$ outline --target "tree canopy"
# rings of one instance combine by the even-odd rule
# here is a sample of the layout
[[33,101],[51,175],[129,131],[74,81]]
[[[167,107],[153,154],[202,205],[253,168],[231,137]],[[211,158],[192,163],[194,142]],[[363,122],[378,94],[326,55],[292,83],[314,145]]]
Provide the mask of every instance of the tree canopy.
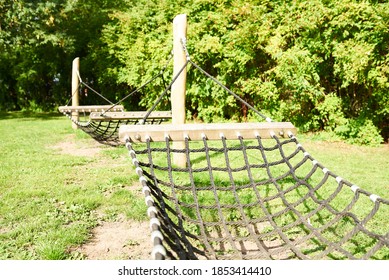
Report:
[[[389,136],[389,5],[387,1],[327,0],[288,0],[284,1],[226,0],[158,0],[122,0],[118,1],[98,0],[54,0],[48,1],[0,0],[0,110],[40,109],[49,110],[63,104],[70,96],[70,62],[78,55],[81,59],[81,74],[110,100],[118,100],[128,91],[139,86],[159,71],[166,61],[172,49],[172,20],[178,14],[188,14],[188,49],[194,61],[243,98],[274,119],[280,121],[291,121],[303,131],[327,130],[359,143],[381,142]],[[247,109],[196,72],[189,69],[187,85],[187,117],[208,121],[227,119],[240,120],[253,117]],[[161,88],[157,86],[145,94],[134,98],[125,106],[129,109],[150,108]]]

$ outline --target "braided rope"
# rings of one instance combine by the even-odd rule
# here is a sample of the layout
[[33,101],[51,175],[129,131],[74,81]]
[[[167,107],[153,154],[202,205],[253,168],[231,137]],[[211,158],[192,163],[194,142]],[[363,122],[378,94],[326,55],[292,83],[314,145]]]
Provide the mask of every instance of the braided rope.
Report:
[[[140,86],[132,91],[115,103],[113,103],[81,79],[80,73],[77,72],[79,80],[79,84],[76,90],[73,92],[71,97],[66,104],[67,107],[74,96],[80,89],[82,85],[87,88],[104,100],[110,105],[108,108],[101,112],[101,115],[104,116],[105,112],[109,112],[124,101],[135,94],[147,89],[146,87],[150,85],[159,78],[161,79],[165,89],[162,95],[157,100],[151,109],[147,111],[145,116],[141,119],[138,120],[132,119],[111,120],[111,119],[97,121],[93,120],[80,121],[73,119],[71,113],[67,112],[62,112],[66,116],[83,131],[88,134],[94,139],[104,144],[115,146],[123,144],[119,140],[118,132],[120,125],[150,124],[159,124],[168,120],[149,117],[152,112],[162,100],[170,88],[172,83],[177,79],[175,77],[169,85],[166,85],[164,74],[174,55],[170,54],[165,64],[158,73],[153,76]],[[184,66],[180,73],[184,70]]]
[[[134,125],[139,124],[139,120],[134,119],[114,120],[109,120],[93,121],[89,119],[86,121],[80,121],[74,120],[70,112],[63,112],[63,114],[69,118],[72,122],[76,124],[79,129],[88,134],[92,138],[101,143],[112,146],[116,146],[123,145],[119,139],[118,131],[121,125]],[[167,119],[161,119],[149,118],[145,120],[141,119],[143,123],[152,125],[161,123],[167,121]]]
[[[239,135],[235,141],[227,140],[221,132],[220,141],[209,141],[204,133],[201,141],[190,141],[186,136],[184,149],[174,149],[170,146],[169,135],[165,135],[165,143],[154,143],[148,138],[145,145],[131,145],[129,138],[126,145],[132,156],[136,158],[135,165],[143,187],[147,186],[152,199],[147,199],[147,206],[157,210],[158,237],[162,235],[157,246],[165,248],[163,258],[172,259],[372,259],[389,259],[389,202],[354,185],[333,173],[318,162],[305,150],[294,135],[290,134],[288,139],[280,139],[272,132],[272,140],[262,140],[258,134],[255,139],[244,139]],[[202,73],[268,122],[272,121],[226,87],[191,60],[184,40],[182,40],[183,49],[186,53],[187,60],[182,69],[189,63]],[[172,154],[184,153],[187,159],[186,168],[173,166]]]
[[[146,144],[126,144],[131,154],[136,158],[136,169],[142,171],[142,184],[148,187],[153,202],[149,206],[157,211],[158,229],[163,238],[159,239],[166,252],[163,258],[174,259],[373,259],[389,259],[389,226],[384,226],[389,224],[389,202],[354,185],[330,171],[311,156],[292,134],[288,139],[281,139],[274,135],[270,141],[259,138],[250,140],[239,137],[235,140],[226,140],[222,134],[219,141],[208,141],[205,134],[203,140],[195,142],[185,138],[185,149],[171,149],[168,136],[165,143],[155,143],[148,140]],[[185,153],[187,158],[187,168],[174,167],[171,158],[173,153]]]

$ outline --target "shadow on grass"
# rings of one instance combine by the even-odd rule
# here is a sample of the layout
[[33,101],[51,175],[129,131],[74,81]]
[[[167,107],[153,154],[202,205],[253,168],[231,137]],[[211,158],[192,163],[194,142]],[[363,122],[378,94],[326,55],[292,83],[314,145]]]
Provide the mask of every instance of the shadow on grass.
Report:
[[0,111],[0,120],[7,119],[20,119],[27,118],[44,120],[48,120],[63,117],[62,113],[56,112],[43,112],[23,111],[9,111],[11,112]]

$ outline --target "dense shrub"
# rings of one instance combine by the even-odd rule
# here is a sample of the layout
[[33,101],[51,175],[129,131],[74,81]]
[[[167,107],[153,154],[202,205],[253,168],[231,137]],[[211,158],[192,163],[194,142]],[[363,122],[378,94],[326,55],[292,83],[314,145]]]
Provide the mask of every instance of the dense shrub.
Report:
[[353,144],[366,145],[376,146],[384,141],[382,136],[381,136],[379,131],[372,121],[368,119],[364,118],[358,118],[356,119],[347,120],[347,123],[336,128],[335,133],[340,136],[344,139]]
[[[292,122],[303,131],[327,130],[360,143],[375,143],[381,141],[379,134],[388,139],[389,107],[389,5],[386,1],[328,0],[259,1],[247,0],[175,0],[151,1],[147,0],[91,1],[54,0],[50,1],[0,1],[0,109],[49,109],[61,104],[69,97],[71,59],[81,56],[82,75],[94,82],[93,86],[115,102],[160,71],[172,51],[172,20],[178,13],[188,14],[188,49],[194,61],[244,99],[275,120]],[[247,109],[191,68],[188,73],[187,88],[187,116],[205,121],[242,120],[253,117]],[[150,108],[165,85],[160,81],[143,95],[136,95],[125,106],[129,109]],[[172,71],[169,67],[164,78],[170,79]],[[164,102],[164,109],[168,108],[170,102]],[[88,102],[97,102],[92,98]]]

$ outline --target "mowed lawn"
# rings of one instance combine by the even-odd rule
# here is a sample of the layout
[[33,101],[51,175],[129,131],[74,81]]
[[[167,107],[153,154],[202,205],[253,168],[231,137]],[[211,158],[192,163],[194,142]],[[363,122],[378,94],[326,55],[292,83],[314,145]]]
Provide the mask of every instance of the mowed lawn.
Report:
[[[137,182],[137,176],[133,170],[132,164],[124,147],[109,147],[98,144],[80,131],[73,131],[69,119],[57,114],[1,113],[0,118],[0,259],[80,259],[84,258],[75,248],[91,239],[91,230],[103,221],[113,221],[123,216],[127,219],[142,220],[147,219],[143,196]],[[350,145],[343,142],[323,141],[308,135],[297,136],[307,151],[321,163],[338,175],[362,188],[385,198],[389,198],[389,145],[377,147],[363,147]]]
[[146,210],[141,191],[132,186],[138,179],[132,171],[131,163],[124,148],[113,148],[100,145],[79,131],[74,132],[68,119],[60,115],[44,114],[17,114],[1,114],[0,122],[0,259],[75,259],[84,258],[74,248],[91,238],[90,230],[103,221],[114,221],[120,217],[142,220],[146,218]]

